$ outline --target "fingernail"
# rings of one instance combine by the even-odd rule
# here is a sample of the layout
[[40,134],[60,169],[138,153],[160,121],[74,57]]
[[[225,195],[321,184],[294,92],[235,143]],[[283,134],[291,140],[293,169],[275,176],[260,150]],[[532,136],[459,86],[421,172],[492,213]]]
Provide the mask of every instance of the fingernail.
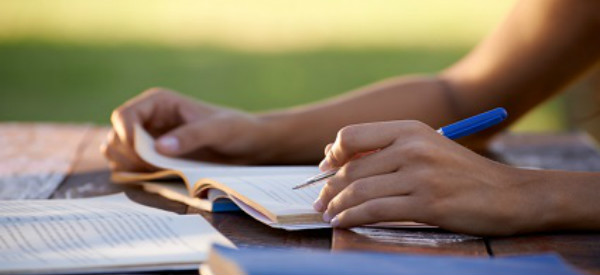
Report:
[[159,146],[167,151],[174,152],[176,152],[179,148],[179,143],[178,139],[172,136],[167,136],[159,139],[158,142]]
[[331,220],[331,218],[329,214],[328,213],[324,213],[323,216],[323,220],[326,222],[330,222]]
[[321,212],[323,209],[323,204],[320,198],[318,198],[313,204],[313,208],[317,211]]
[[337,216],[336,216],[331,220],[330,225],[334,228],[339,226],[339,220]]

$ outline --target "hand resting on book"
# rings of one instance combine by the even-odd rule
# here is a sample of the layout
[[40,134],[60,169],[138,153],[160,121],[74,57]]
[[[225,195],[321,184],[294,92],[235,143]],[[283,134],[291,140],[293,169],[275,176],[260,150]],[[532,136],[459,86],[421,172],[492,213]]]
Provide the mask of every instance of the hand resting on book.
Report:
[[200,160],[241,164],[253,164],[265,162],[267,147],[270,143],[270,133],[262,119],[256,116],[239,111],[208,104],[162,88],[153,88],[128,101],[114,111],[111,117],[113,128],[101,150],[108,159],[112,170],[120,171],[150,171],[155,170],[153,166],[143,161],[136,153],[133,146],[133,130],[135,124],[140,124],[157,139],[156,150],[167,156],[184,157]]

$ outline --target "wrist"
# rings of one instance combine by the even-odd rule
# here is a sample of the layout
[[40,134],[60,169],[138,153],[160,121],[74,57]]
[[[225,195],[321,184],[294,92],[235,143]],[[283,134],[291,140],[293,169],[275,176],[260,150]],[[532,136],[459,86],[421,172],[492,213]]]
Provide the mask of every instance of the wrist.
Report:
[[257,114],[257,117],[261,124],[261,135],[266,143],[266,147],[265,162],[270,163],[287,164],[304,163],[308,161],[299,148],[303,148],[310,147],[310,141],[303,140],[303,134],[302,127],[298,125],[297,117],[289,110],[280,111]]
[[520,191],[525,197],[525,203],[521,218],[521,225],[518,233],[524,233],[545,231],[565,229],[574,217],[571,210],[573,203],[565,189],[563,172],[542,170],[536,170],[513,168],[519,172],[515,173],[521,187]]

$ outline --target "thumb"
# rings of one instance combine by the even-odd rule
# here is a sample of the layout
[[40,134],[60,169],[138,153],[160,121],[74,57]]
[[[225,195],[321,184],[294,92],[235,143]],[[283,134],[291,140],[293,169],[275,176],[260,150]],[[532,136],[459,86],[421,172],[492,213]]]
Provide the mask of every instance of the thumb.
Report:
[[180,126],[161,136],[157,141],[155,146],[157,151],[163,154],[171,156],[177,156],[191,152],[202,147],[213,145],[228,136],[231,129],[230,125],[221,119],[209,118]]

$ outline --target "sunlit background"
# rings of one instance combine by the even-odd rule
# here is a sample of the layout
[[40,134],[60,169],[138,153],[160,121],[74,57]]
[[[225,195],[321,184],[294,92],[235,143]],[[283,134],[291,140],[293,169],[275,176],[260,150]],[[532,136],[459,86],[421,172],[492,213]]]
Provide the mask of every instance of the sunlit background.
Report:
[[[199,0],[155,1],[147,0],[64,0],[60,1],[0,0],[0,121],[50,121],[107,123],[111,110],[127,99],[152,86],[168,87],[207,101],[252,111],[284,107],[329,97],[392,76],[418,73],[433,74],[456,61],[497,25],[513,4],[514,0],[423,0],[419,1],[391,0],[352,1],[294,0],[213,1]],[[570,128],[565,100],[561,97],[553,100],[530,114],[513,128],[518,130],[552,131]]]

